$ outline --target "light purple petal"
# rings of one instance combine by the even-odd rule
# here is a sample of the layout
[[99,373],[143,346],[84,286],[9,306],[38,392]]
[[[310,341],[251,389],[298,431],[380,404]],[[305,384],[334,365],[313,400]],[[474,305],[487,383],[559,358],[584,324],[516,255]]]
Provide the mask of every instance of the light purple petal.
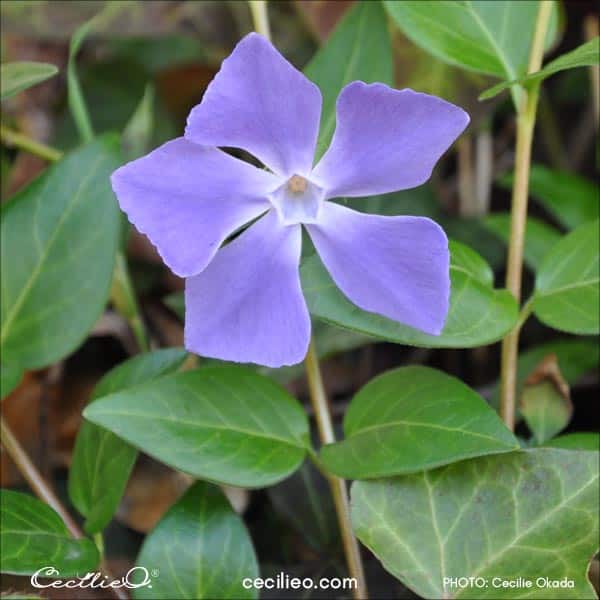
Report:
[[178,137],[145,156],[125,165],[114,172],[111,179],[113,188],[122,209],[137,229],[148,236],[165,262],[174,273],[183,277],[197,274],[210,262],[222,242],[237,229],[270,208],[267,194],[279,184],[279,180],[272,174],[236,159],[217,149],[203,147]]
[[241,40],[228,58],[223,61],[220,71],[208,87],[200,104],[195,107],[189,115],[185,136],[192,141],[205,145],[242,148],[255,156],[279,175],[307,174],[312,167],[319,125],[321,106],[321,95],[319,89],[294,67],[261,35],[252,32]]
[[336,284],[353,303],[365,310],[377,313],[433,335],[441,333],[448,312],[450,283],[448,242],[444,231],[434,222],[427,218],[402,216],[390,217],[363,214],[331,202],[324,202],[321,214],[321,222],[317,225],[308,225],[307,228],[317,251]]
[[406,89],[399,91],[380,83],[370,84],[357,81],[345,86],[337,100],[337,126],[330,146],[316,167],[313,175],[316,182],[327,190],[327,198],[346,196],[351,197],[379,194],[415,187],[427,181],[436,162],[468,124],[470,118],[462,109],[437,97]]
[[301,246],[301,225],[281,226],[273,209],[219,252],[209,266],[200,274],[186,280],[185,299],[186,308],[185,323],[185,346],[189,350],[203,356],[238,362],[250,362],[273,367],[298,363],[306,356],[310,335],[310,320],[301,289],[298,268]]

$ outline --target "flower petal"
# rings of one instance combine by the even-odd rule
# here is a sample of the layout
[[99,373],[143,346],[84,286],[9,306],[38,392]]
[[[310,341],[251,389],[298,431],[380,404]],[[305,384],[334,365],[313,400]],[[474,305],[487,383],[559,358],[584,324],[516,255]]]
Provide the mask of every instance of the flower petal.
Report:
[[346,196],[352,197],[379,194],[415,187],[427,181],[436,162],[468,124],[469,116],[460,108],[439,98],[407,89],[399,91],[382,84],[367,84],[357,81],[345,87],[339,95],[336,106],[337,126],[330,146],[315,169],[313,176],[316,182],[327,190],[327,198]]
[[186,280],[185,299],[186,308],[185,323],[185,345],[187,349],[203,356],[238,362],[251,362],[272,367],[295,364],[301,361],[306,354],[310,336],[310,320],[301,289],[298,268],[301,246],[301,229],[299,225],[281,226],[273,209],[219,252],[211,264],[200,274]]
[[189,114],[185,137],[203,145],[234,147],[242,148],[255,156],[279,175],[308,174],[312,167],[319,126],[322,99],[319,89],[294,67],[261,35],[252,32],[241,40],[228,58],[223,61],[220,71],[208,87],[201,102]]
[[363,214],[331,202],[325,202],[321,211],[321,219],[319,225],[308,225],[307,228],[317,251],[336,284],[351,301],[362,309],[382,315],[428,333],[436,335],[441,332],[448,312],[450,283],[448,240],[442,228],[428,218],[403,216],[389,217]]
[[267,194],[280,184],[278,178],[267,172],[236,159],[217,149],[202,147],[180,137],[165,144],[144,157],[129,163],[115,171],[111,178],[113,189],[123,210],[137,229],[148,236],[165,262],[174,273],[183,277],[197,274],[210,262],[222,242],[237,229],[270,208]]

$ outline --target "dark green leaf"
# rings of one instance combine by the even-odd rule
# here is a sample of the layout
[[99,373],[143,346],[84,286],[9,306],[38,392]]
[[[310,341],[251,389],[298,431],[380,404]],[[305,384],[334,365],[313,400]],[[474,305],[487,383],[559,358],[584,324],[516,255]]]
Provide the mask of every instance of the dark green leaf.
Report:
[[573,50],[560,56],[548,64],[542,69],[530,75],[509,81],[500,83],[482,93],[479,98],[481,100],[490,99],[511,86],[518,83],[522,84],[541,81],[558,72],[574,68],[596,65],[600,62],[600,53],[599,40],[600,38],[596,37]]
[[[599,218],[598,190],[594,183],[571,173],[552,170],[542,165],[533,165],[530,172],[530,193],[536,199],[563,225],[570,229]],[[513,178],[512,174],[501,178],[498,182],[502,187],[508,189],[512,188]]]
[[0,366],[0,399],[3,399],[11,393],[19,384],[23,376],[23,370],[18,365],[9,363],[7,364],[2,363]]
[[563,238],[546,257],[539,270],[537,278],[533,306],[534,313],[545,324],[556,329],[578,334],[596,334],[600,332],[600,319],[599,284],[600,280],[599,265],[600,229],[599,222],[595,221],[579,227]]
[[158,576],[153,578],[150,586],[136,588],[132,595],[137,599],[185,599],[196,600],[220,598],[229,599],[257,598],[256,589],[246,589],[242,584],[243,579],[258,577],[258,566],[252,543],[241,519],[233,511],[228,501],[217,487],[203,482],[197,482],[175,503],[145,540],[136,563],[151,572],[158,569]]
[[[108,430],[84,420],[76,440],[70,472],[68,489],[70,498],[81,514],[86,517],[85,528],[88,533],[95,533],[102,530],[108,523],[116,511],[137,456],[136,449]],[[91,397],[92,402],[102,397],[154,379],[176,370],[185,359],[186,353],[183,349],[174,348],[160,350],[135,357],[119,365],[102,378]]]
[[[524,254],[526,264],[534,271],[538,269],[543,259],[560,239],[562,235],[555,228],[533,217],[528,217],[527,221]],[[506,213],[497,213],[485,217],[483,221],[484,225],[507,244],[510,237],[510,214]]]
[[0,572],[29,575],[44,567],[51,566],[58,570],[61,577],[73,577],[95,569],[99,561],[99,556],[95,545],[89,539],[73,539],[58,514],[45,504],[29,495],[3,489],[0,495],[0,517],[1,521],[0,534],[1,551],[0,556]]
[[335,129],[336,118],[335,105],[337,97],[342,88],[354,80],[361,80],[367,83],[376,82],[391,84],[393,80],[391,45],[384,10],[379,2],[358,2],[342,19],[323,47],[318,51],[305,70],[306,75],[320,87],[323,98],[323,105],[320,134],[316,154],[317,160],[328,146]]
[[[539,5],[537,0],[523,0],[516,2],[509,0],[482,1],[468,0],[404,0],[400,2],[389,0],[383,3],[389,13],[405,35],[418,45],[446,62],[468,69],[512,80],[525,73]],[[555,38],[557,15],[554,9],[548,35],[550,41]]]
[[120,220],[118,207],[110,186],[109,176],[119,165],[118,140],[111,136],[97,140],[70,154],[21,191],[3,207],[1,215],[1,267],[3,284],[1,296],[2,330],[0,337],[3,359],[16,362],[26,368],[40,368],[63,358],[80,344],[102,311],[107,301],[117,247]]
[[416,366],[390,371],[374,379],[359,391],[350,404],[344,420],[345,441],[322,447],[321,458],[328,469],[340,476],[351,479],[383,477],[420,471],[475,456],[505,452],[519,448],[517,440],[483,399],[459,380],[431,368]]
[[46,80],[58,73],[58,68],[51,64],[36,62],[13,62],[0,65],[0,99],[3,100],[13,96],[20,92]]
[[[476,599],[525,598],[594,598],[595,594],[587,576],[588,563],[598,548],[598,453],[544,448],[474,459],[423,473],[386,480],[355,482],[352,489],[352,518],[355,531],[360,540],[371,549],[387,569],[420,596],[426,598],[472,598]],[[443,577],[480,577],[488,579],[487,587],[451,587]],[[574,589],[560,589],[536,586],[536,579],[545,577],[554,580],[566,578],[574,581]],[[518,577],[534,582],[530,589],[494,587],[493,578],[513,581]]]
[[262,487],[283,479],[297,469],[304,459],[308,441],[308,423],[302,407],[283,389],[269,379],[246,368],[239,367],[206,367],[195,371],[175,374],[103,398],[90,405],[83,414],[87,419],[110,430],[152,456],[165,463],[202,479],[244,487]]
[[[451,260],[450,273],[452,286],[449,312],[444,330],[440,336],[428,335],[374,313],[364,311],[353,304],[339,291],[316,255],[307,259],[301,269],[302,284],[310,312],[316,317],[336,325],[384,340],[404,344],[427,347],[473,347],[497,341],[511,329],[517,320],[517,307],[511,294],[504,290],[495,290],[486,282],[489,278],[489,271],[481,266],[484,260],[479,257],[473,259],[474,251],[458,251],[460,244],[454,243],[452,247],[454,254]],[[478,268],[473,272],[474,261]]]
[[593,433],[581,432],[577,433],[566,434],[553,439],[546,442],[545,446],[559,448],[574,450],[579,450],[600,451],[600,433]]
[[552,381],[544,380],[540,382],[525,386],[522,392],[520,403],[520,410],[537,444],[541,445],[552,438],[567,426],[571,418],[573,410],[571,401],[563,396]]

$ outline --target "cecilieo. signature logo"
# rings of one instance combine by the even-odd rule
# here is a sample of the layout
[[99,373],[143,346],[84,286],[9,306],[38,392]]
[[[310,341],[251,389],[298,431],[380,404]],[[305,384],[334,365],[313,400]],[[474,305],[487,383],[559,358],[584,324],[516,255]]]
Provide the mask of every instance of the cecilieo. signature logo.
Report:
[[[50,566],[46,566],[35,572],[31,577],[31,585],[36,588],[42,589],[47,588],[65,588],[70,589],[79,588],[100,589],[123,588],[131,589],[145,587],[152,588],[152,581],[149,571],[144,567],[137,566],[133,567],[120,579],[109,580],[107,576],[99,572],[88,572],[82,577],[66,579],[58,579],[60,572],[54,567]],[[38,579],[51,578],[55,580],[48,583],[42,583]],[[152,577],[158,577],[158,570],[152,570]]]

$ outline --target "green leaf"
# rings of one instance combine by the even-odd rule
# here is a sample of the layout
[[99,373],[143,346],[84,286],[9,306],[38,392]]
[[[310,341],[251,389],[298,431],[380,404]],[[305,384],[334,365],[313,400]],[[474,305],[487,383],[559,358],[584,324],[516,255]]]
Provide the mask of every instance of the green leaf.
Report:
[[97,140],[70,154],[46,171],[3,206],[1,216],[1,267],[3,284],[1,292],[1,324],[0,344],[3,358],[9,362],[18,362],[23,368],[41,368],[66,356],[80,344],[103,310],[108,297],[117,247],[120,220],[118,207],[110,186],[109,176],[119,165],[118,140],[112,136]]
[[[561,238],[561,234],[553,227],[534,217],[528,217],[526,227],[526,232],[524,254],[524,258],[528,267],[535,271],[538,269],[543,259]],[[507,244],[510,238],[510,213],[497,213],[489,215],[483,219],[484,226],[492,232],[500,239]]]
[[367,83],[376,82],[393,84],[392,52],[385,15],[380,2],[357,2],[340,22],[325,44],[317,53],[305,69],[305,74],[320,87],[323,98],[320,133],[316,153],[316,159],[320,158],[328,146],[334,132],[336,120],[335,107],[337,97],[344,86],[355,80],[361,80]]
[[[477,599],[526,598],[595,598],[595,593],[587,577],[587,567],[598,546],[598,453],[569,451],[543,448],[474,459],[423,473],[386,480],[354,482],[352,489],[352,520],[357,537],[375,553],[385,568],[421,597],[428,598],[473,598]],[[487,587],[451,587],[444,577],[481,577],[487,579]],[[535,581],[543,576],[555,581],[566,577],[574,581],[574,589],[559,589],[536,586]],[[533,581],[530,589],[494,587],[494,578],[514,581],[518,577]]]
[[20,92],[46,80],[58,73],[58,68],[51,64],[36,62],[12,62],[0,65],[0,100],[4,100],[13,96]]
[[[531,195],[547,210],[553,215],[556,220],[567,228],[571,229],[599,218],[598,190],[594,183],[572,173],[552,170],[540,165],[533,165],[531,169],[529,186]],[[514,179],[513,174],[499,178],[498,182],[504,189],[511,189]]]
[[[578,339],[564,339],[562,340],[554,341],[534,347],[520,354],[518,360],[517,371],[516,394],[518,398],[521,394],[524,382],[542,360],[552,354],[556,355],[559,368],[564,378],[568,384],[573,385],[586,373],[598,365],[600,358],[600,349],[596,342]],[[491,405],[498,406],[498,398],[499,386],[497,382],[492,391]]]
[[485,260],[470,247],[454,240],[449,240],[449,248],[451,256],[451,268],[468,276],[490,287],[493,285],[494,276],[491,268]]
[[536,280],[533,308],[535,314],[544,324],[559,330],[579,334],[596,334],[600,332],[600,319],[599,284],[600,280],[599,265],[600,228],[599,222],[595,221],[579,227],[563,238],[546,257],[539,270]]
[[1,546],[0,559],[0,572],[22,575],[29,575],[46,566],[51,566],[58,570],[61,577],[74,577],[95,569],[99,562],[99,556],[95,545],[88,539],[75,539],[70,536],[66,527],[57,513],[45,504],[29,495],[3,489],[0,495],[0,542]]
[[282,388],[269,379],[241,366],[233,367],[207,367],[194,371],[172,375],[103,398],[90,405],[84,412],[85,418],[110,430],[160,461],[202,479],[236,486],[253,488],[266,486],[283,479],[296,470],[303,461],[308,443],[308,422],[302,407]]
[[137,560],[137,565],[145,568],[150,572],[155,569],[159,571],[158,577],[152,579],[151,585],[137,588],[132,592],[135,599],[210,599],[217,598],[230,599],[257,598],[257,590],[245,588],[241,582],[246,578],[254,579],[259,576],[257,560],[250,538],[241,518],[235,514],[228,501],[217,487],[207,483],[197,482],[175,503],[145,540]]
[[475,456],[512,451],[519,447],[517,440],[483,399],[459,380],[429,367],[414,366],[392,370],[372,380],[358,392],[351,402],[344,420],[345,441],[322,447],[321,458],[327,468],[341,477],[352,479],[384,477],[414,472],[435,467]]
[[[516,2],[509,0],[482,1],[470,0],[424,0],[402,1],[388,0],[383,3],[402,32],[416,44],[446,62],[471,70],[511,80],[525,73],[539,5],[537,0],[523,0]],[[556,34],[557,14],[554,8],[547,38],[552,41]]]
[[138,158],[151,149],[151,141],[153,132],[154,118],[154,103],[155,93],[154,86],[149,82],[145,88],[144,93],[137,107],[123,131],[122,141],[123,145],[123,152],[126,159],[131,160]]
[[573,433],[560,436],[545,443],[545,446],[573,450],[579,450],[600,451],[600,433],[594,433],[581,432],[577,433]]
[[567,426],[573,413],[573,407],[571,401],[563,396],[552,381],[545,380],[538,383],[525,386],[522,393],[520,410],[538,445],[543,444],[552,438]]
[[395,343],[426,347],[472,347],[494,342],[502,338],[513,326],[517,319],[517,306],[511,294],[504,290],[494,290],[489,283],[489,271],[482,267],[483,260],[478,256],[474,259],[475,252],[461,249],[459,243],[453,242],[451,249],[451,289],[450,308],[445,327],[440,337],[429,335],[376,314],[364,311],[350,302],[336,286],[317,256],[308,258],[301,268],[302,285],[309,309],[314,316],[332,324]]
[[[82,515],[86,517],[84,528],[90,534],[100,531],[106,526],[116,511],[137,456],[136,449],[108,430],[84,420],[77,436],[70,469],[68,490],[70,499]],[[185,360],[186,354],[184,349],[171,348],[137,356],[119,365],[102,378],[96,387],[90,401],[94,402],[98,399],[159,377],[176,370]]]
[[600,63],[600,51],[599,40],[600,38],[596,37],[580,46],[574,50],[564,54],[549,63],[542,69],[533,74],[497,84],[484,92],[479,97],[480,100],[489,99],[515,84],[524,84],[534,82],[541,81],[558,72],[574,68],[596,65]]
[[22,368],[15,364],[9,364],[2,363],[0,366],[0,399],[3,399],[11,393],[19,384],[22,379],[24,373]]

